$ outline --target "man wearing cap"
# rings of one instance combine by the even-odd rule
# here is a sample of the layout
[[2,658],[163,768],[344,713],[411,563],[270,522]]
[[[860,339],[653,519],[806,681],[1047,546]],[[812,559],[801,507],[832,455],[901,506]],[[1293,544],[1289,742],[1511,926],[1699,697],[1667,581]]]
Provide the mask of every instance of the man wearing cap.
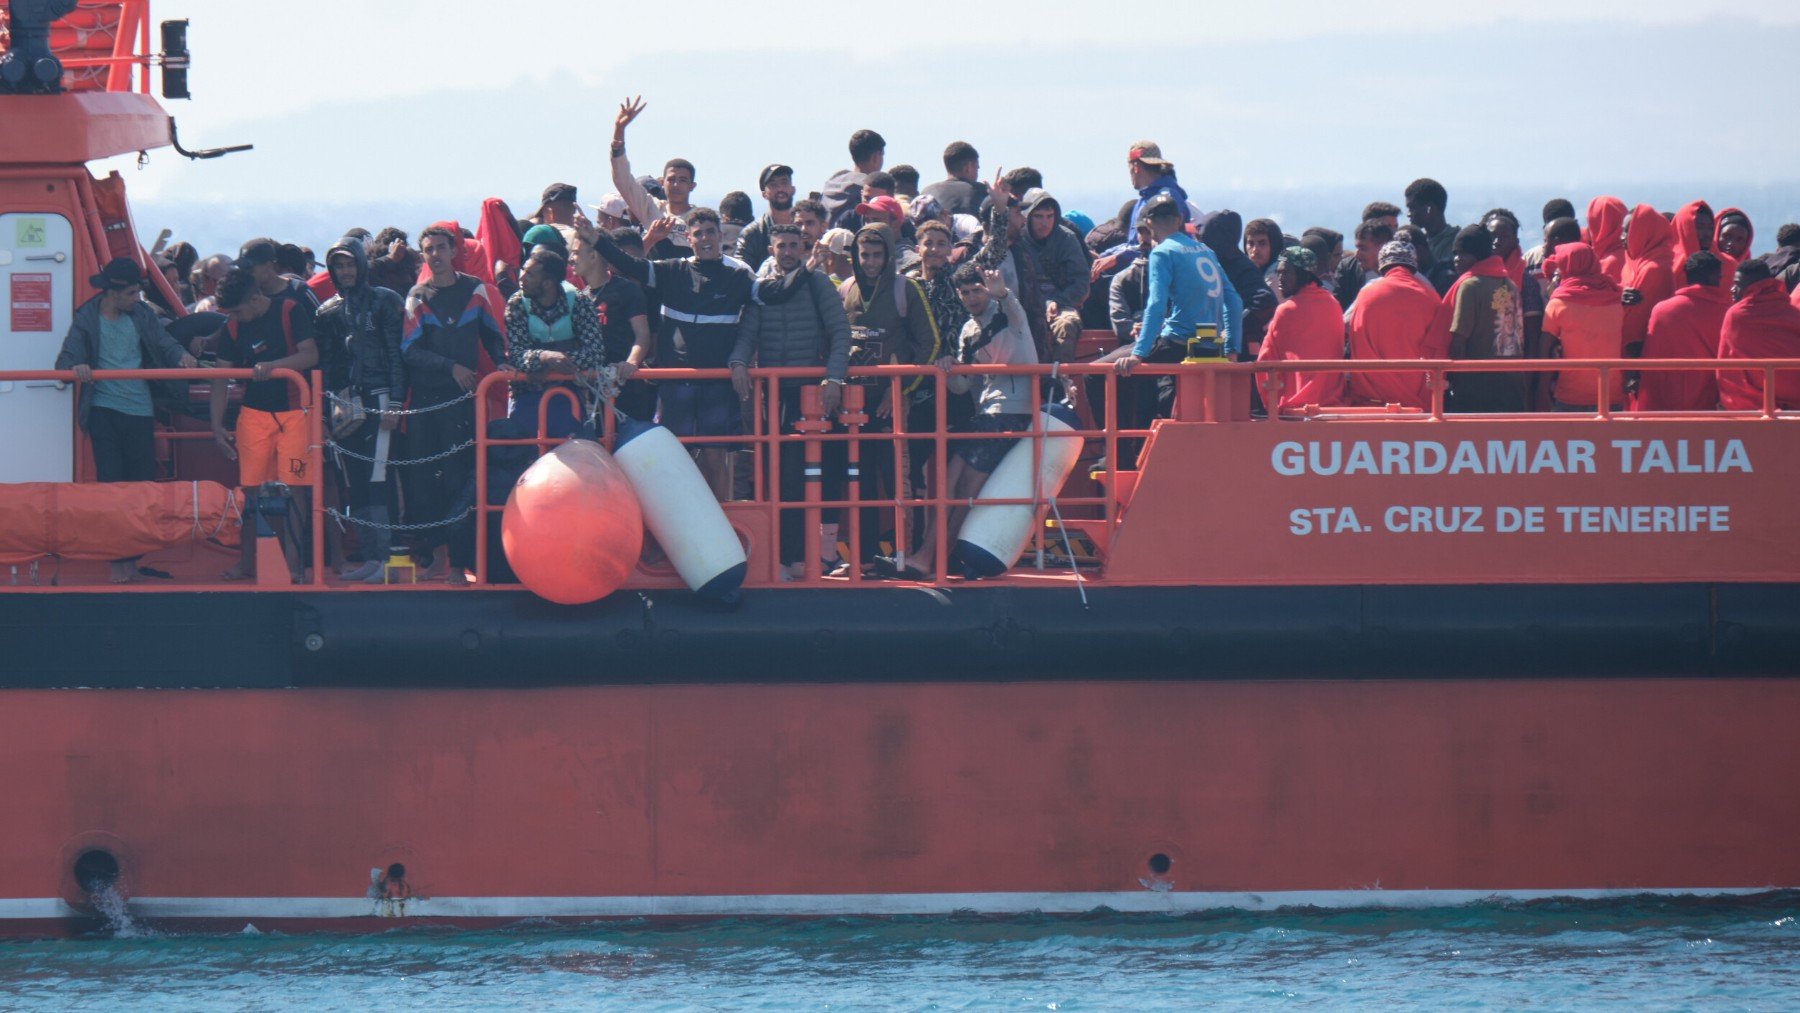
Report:
[[[1348,346],[1350,359],[1368,361],[1447,358],[1447,337],[1434,325],[1442,298],[1418,272],[1416,248],[1408,241],[1392,240],[1383,245],[1376,260],[1379,277],[1363,286],[1348,316]],[[1425,409],[1431,403],[1426,373],[1358,372],[1348,377],[1350,403],[1381,406],[1390,403]]]
[[776,163],[764,167],[759,174],[759,188],[769,208],[762,216],[745,228],[739,237],[735,252],[738,259],[743,261],[754,271],[759,270],[770,254],[770,228],[775,225],[795,224],[793,171],[790,166]]
[[609,232],[625,226],[631,223],[629,206],[622,195],[615,191],[605,195],[598,204],[592,206],[595,213],[594,223],[600,228]]
[[[1202,326],[1215,327],[1221,352],[1228,357],[1239,351],[1242,301],[1234,286],[1227,284],[1221,267],[1211,251],[1184,231],[1181,204],[1167,194],[1159,194],[1146,202],[1140,218],[1149,223],[1153,245],[1148,259],[1146,304],[1137,340],[1113,358],[1120,374],[1129,374],[1133,366],[1144,361],[1173,362],[1185,357],[1188,343]],[[1173,382],[1158,384],[1164,402],[1172,400]]]
[[309,328],[320,304],[318,297],[306,285],[303,280],[283,274],[280,267],[281,246],[268,237],[249,240],[243,246],[235,266],[249,272],[262,294],[275,301],[291,300],[296,303],[297,312],[305,317]]
[[1163,158],[1159,145],[1152,141],[1136,141],[1128,151],[1128,172],[1132,187],[1138,192],[1138,199],[1131,216],[1129,227],[1133,231],[1148,202],[1156,196],[1166,194],[1172,198],[1184,224],[1191,218],[1187,192],[1177,182],[1175,165]]
[[822,252],[822,264],[817,268],[823,270],[837,285],[848,281],[853,274],[852,251],[856,235],[847,229],[834,228],[826,231],[820,239],[817,249]]
[[646,228],[661,218],[670,217],[675,223],[666,238],[649,251],[651,256],[672,259],[690,255],[691,248],[687,235],[685,218],[691,209],[690,197],[695,186],[696,170],[692,163],[682,158],[673,158],[666,162],[660,182],[664,193],[661,198],[653,196],[643,182],[633,175],[625,146],[625,130],[647,107],[640,97],[623,102],[616,118],[610,152],[613,181],[639,225]]
[[[168,332],[151,306],[142,299],[144,276],[137,263],[117,257],[88,281],[99,292],[78,307],[53,368],[73,371],[79,383],[78,423],[90,438],[97,482],[154,481],[153,407],[150,384],[142,380],[92,380],[93,369],[193,368],[195,361]],[[112,581],[129,582],[139,575],[136,558],[112,561]]]
[[[1320,284],[1320,262],[1312,250],[1298,246],[1286,248],[1279,257],[1282,288],[1289,295],[1273,314],[1256,361],[1277,362],[1288,360],[1334,360],[1343,358],[1345,326],[1340,305]],[[1341,403],[1344,380],[1342,372],[1299,373],[1279,372],[1266,376],[1265,404],[1273,398],[1276,411],[1302,408],[1307,405],[1331,406]]]
[[549,185],[543,192],[539,209],[530,219],[539,224],[568,226],[573,224],[578,209],[576,185],[558,182]]
[[[305,494],[309,481],[309,437],[305,411],[294,406],[289,383],[269,376],[275,369],[310,370],[319,363],[313,316],[294,299],[270,298],[249,272],[239,267],[220,284],[216,305],[229,316],[217,346],[221,363],[252,370],[252,379],[246,386],[235,430],[225,429],[228,382],[213,382],[210,399],[210,418],[215,441],[222,453],[239,464],[239,484],[245,489],[245,516],[254,515],[258,487],[270,482],[284,483],[295,493],[295,508],[304,513]],[[247,533],[241,541],[239,562],[224,574],[226,579],[246,579],[255,576],[254,538]],[[289,563],[296,584],[304,581],[304,564],[298,560],[298,546],[288,543]]]

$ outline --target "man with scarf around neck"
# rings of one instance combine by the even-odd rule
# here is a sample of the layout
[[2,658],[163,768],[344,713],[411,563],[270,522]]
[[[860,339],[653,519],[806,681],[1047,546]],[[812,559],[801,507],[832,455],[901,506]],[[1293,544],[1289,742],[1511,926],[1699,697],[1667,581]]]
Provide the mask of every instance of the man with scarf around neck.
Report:
[[[852,337],[838,290],[829,277],[807,265],[807,242],[798,224],[774,224],[769,230],[771,273],[758,282],[758,302],[746,308],[730,357],[733,387],[741,401],[749,401],[754,390],[748,368],[824,367],[823,381],[784,379],[779,382],[780,417],[769,419],[769,431],[792,433],[800,417],[801,386],[816,382],[821,384],[821,407],[826,418],[836,417],[845,385]],[[805,498],[804,453],[799,443],[779,446],[778,486],[784,507],[780,514],[780,559],[789,580],[803,575],[807,538],[804,510],[797,507]],[[845,452],[842,442],[826,443],[825,499],[840,499]],[[821,525],[828,525],[827,541],[835,545],[836,511],[827,511]]]
[[577,407],[572,408],[563,397],[555,398],[545,416],[546,435],[560,439],[572,435],[580,428],[586,413],[579,390],[569,381],[577,375],[594,369],[605,361],[599,314],[593,300],[567,283],[568,260],[550,244],[535,247],[521,270],[519,291],[508,301],[505,313],[508,367],[528,378],[511,384],[508,417],[518,432],[537,433],[539,408],[549,388],[564,388],[577,395]]
[[355,521],[363,562],[340,573],[346,581],[380,582],[391,543],[388,525],[399,518],[398,484],[386,463],[376,464],[364,458],[375,458],[380,433],[388,432],[391,440],[401,417],[388,411],[399,408],[406,388],[400,341],[405,314],[403,298],[394,291],[371,284],[365,245],[361,239],[348,235],[327,252],[326,267],[336,293],[318,309],[313,336],[319,344],[333,349],[326,357],[325,384],[328,391],[383,413],[369,416],[351,432],[333,441],[349,453],[334,453],[335,471],[344,502]]
[[[717,212],[705,207],[689,210],[685,224],[693,256],[648,260],[627,254],[607,235],[591,227],[579,233],[621,275],[644,286],[661,301],[661,316],[657,337],[658,364],[675,368],[726,369],[739,333],[742,312],[755,298],[756,281],[747,265],[723,255],[721,223]],[[729,436],[742,434],[741,407],[730,380],[669,381],[659,385],[657,421],[679,437]],[[697,462],[720,502],[732,497],[733,472],[730,446],[708,442],[696,451]],[[654,223],[645,237],[646,248],[655,249],[675,223],[666,217]]]
[[[937,358],[935,364],[947,373],[957,365],[1033,365],[1039,362],[1026,311],[997,270],[982,271],[969,263],[958,267],[952,279],[969,316],[956,340],[954,353]],[[1031,428],[1031,375],[980,374],[978,378],[965,373],[948,376],[946,383],[951,391],[960,394],[975,390],[977,407],[969,431],[987,434],[1020,432]],[[949,497],[962,503],[971,502],[1016,440],[985,438],[954,443],[946,477]],[[907,578],[931,580],[935,551],[934,511],[927,511],[918,542],[907,559],[891,561],[892,567]],[[946,534],[954,537],[968,511],[965,505],[948,510]]]
[[[1733,289],[1734,303],[1724,316],[1719,349],[1720,368],[1717,373],[1721,409],[1756,412],[1764,407],[1765,375],[1761,369],[1727,369],[1725,360],[1744,359],[1800,358],[1800,309],[1792,304],[1783,284],[1763,261],[1753,260],[1737,268]],[[1800,369],[1775,372],[1774,400],[1777,410],[1800,410]]]
[[[1652,307],[1640,357],[1650,359],[1704,359],[1709,367],[1718,356],[1724,317],[1732,305],[1729,293],[1717,286],[1720,259],[1704,251],[1690,256],[1683,268],[1690,283]],[[1719,392],[1714,368],[1690,371],[1642,371],[1632,405],[1636,411],[1710,411],[1718,408]]]
[[[1544,261],[1558,283],[1546,307],[1543,321],[1544,357],[1569,360],[1620,358],[1623,354],[1624,305],[1620,302],[1620,287],[1604,271],[1594,250],[1585,243],[1569,243],[1558,246]],[[1592,370],[1568,370],[1557,373],[1552,383],[1552,403],[1556,411],[1593,411],[1598,408],[1599,373]],[[1624,372],[1616,369],[1608,374],[1607,407],[1618,410],[1624,406]]]
[[[444,457],[406,468],[403,481],[408,523],[442,525],[424,529],[423,555],[438,563],[433,548],[448,544],[448,574],[452,584],[465,584],[467,571],[474,566],[473,524],[469,519],[443,524],[473,502],[473,448],[451,451],[474,438],[474,404],[464,397],[475,389],[481,377],[505,359],[502,298],[493,284],[458,270],[455,265],[465,252],[462,237],[447,223],[437,223],[423,230],[419,240],[427,274],[407,294],[402,332],[402,352],[409,386],[408,405],[416,412],[407,421],[407,455],[414,459]],[[445,572],[434,564],[427,575]]]
[[[1289,296],[1274,312],[1257,359],[1258,363],[1288,360],[1327,360],[1343,358],[1345,330],[1341,307],[1319,283],[1317,258],[1312,251],[1299,246],[1286,248],[1281,255],[1282,289]],[[1275,411],[1303,408],[1308,405],[1333,406],[1342,402],[1344,379],[1342,372],[1304,373],[1284,372],[1273,374],[1272,386],[1280,392]]]
[[[863,225],[851,246],[852,276],[839,289],[851,335],[850,366],[927,365],[939,356],[940,338],[928,299],[919,283],[900,274],[893,230],[885,224]],[[935,411],[931,397],[934,387],[926,377],[908,377],[900,383],[901,402],[894,404],[892,380],[870,378],[858,381],[867,387],[870,420],[865,432],[891,431],[894,417],[902,418],[907,431],[929,434],[935,432]],[[911,496],[912,488],[890,489],[894,472],[893,443],[885,441],[864,442],[859,480],[863,499]],[[866,561],[877,555],[880,534],[894,524],[893,512],[868,509],[863,512],[861,527],[863,545],[855,549]],[[909,486],[920,485],[919,469],[928,478],[933,439],[914,439],[904,446],[908,459],[901,471]]]
[[[1447,356],[1447,346],[1434,326],[1441,297],[1417,272],[1417,252],[1411,243],[1397,239],[1384,245],[1378,257],[1379,278],[1365,285],[1350,313],[1347,324],[1349,358],[1361,361],[1440,359]],[[1347,377],[1351,404],[1381,406],[1392,403],[1419,409],[1429,408],[1431,398],[1426,373],[1358,372]]]
[[[1513,284],[1501,259],[1493,254],[1493,238],[1484,225],[1465,226],[1456,237],[1451,267],[1459,274],[1440,304],[1437,327],[1448,334],[1448,349],[1451,359],[1481,360],[1518,359],[1524,355],[1524,325],[1518,287]],[[1526,383],[1518,373],[1451,373],[1450,409],[1459,412],[1521,412],[1526,410]]]

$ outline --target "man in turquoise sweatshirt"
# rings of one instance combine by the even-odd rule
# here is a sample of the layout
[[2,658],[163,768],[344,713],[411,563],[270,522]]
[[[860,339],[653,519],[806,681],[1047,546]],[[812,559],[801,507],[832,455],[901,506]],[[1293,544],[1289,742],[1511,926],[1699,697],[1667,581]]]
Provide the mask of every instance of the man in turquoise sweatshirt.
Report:
[[1146,203],[1142,217],[1149,223],[1154,243],[1148,262],[1147,297],[1141,328],[1130,353],[1116,360],[1116,369],[1127,375],[1136,364],[1145,360],[1178,361],[1186,354],[1187,342],[1201,325],[1217,326],[1226,357],[1235,356],[1241,341],[1242,300],[1234,286],[1228,284],[1217,258],[1206,246],[1186,233],[1178,204],[1166,195],[1159,195]]

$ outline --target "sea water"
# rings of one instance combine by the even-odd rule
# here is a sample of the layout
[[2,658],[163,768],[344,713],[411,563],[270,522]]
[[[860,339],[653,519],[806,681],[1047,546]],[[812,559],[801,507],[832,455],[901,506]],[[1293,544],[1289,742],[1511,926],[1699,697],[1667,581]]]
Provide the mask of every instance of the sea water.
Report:
[[1060,1010],[1263,1007],[1752,1009],[1800,1008],[1800,895],[1727,903],[1642,900],[1618,904],[1483,906],[1426,911],[1222,913],[1182,918],[1129,918],[1101,913],[1081,918],[841,920],[712,924],[675,928],[645,925],[519,926],[494,931],[399,931],[371,936],[285,935],[253,928],[225,936],[156,934],[153,927],[129,938],[0,943],[0,1008],[112,1009],[487,1009],[991,1009]]

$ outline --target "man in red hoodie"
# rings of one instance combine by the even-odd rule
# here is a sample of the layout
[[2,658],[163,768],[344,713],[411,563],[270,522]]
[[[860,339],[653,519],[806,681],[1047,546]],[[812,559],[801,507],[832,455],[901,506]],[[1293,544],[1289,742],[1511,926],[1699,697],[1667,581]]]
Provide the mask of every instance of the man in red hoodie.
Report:
[[1624,271],[1622,300],[1625,306],[1623,340],[1627,354],[1631,354],[1632,345],[1642,345],[1648,331],[1651,314],[1655,306],[1674,294],[1674,284],[1671,260],[1674,249],[1674,236],[1668,221],[1649,204],[1640,204],[1633,208],[1626,220],[1625,231],[1626,262]]
[[[1304,247],[1288,247],[1279,257],[1282,291],[1289,294],[1287,300],[1277,308],[1269,324],[1257,359],[1259,363],[1289,360],[1332,360],[1344,358],[1344,320],[1338,302],[1319,285],[1317,255]],[[1274,388],[1280,391],[1277,410],[1299,409],[1307,405],[1331,406],[1342,403],[1344,378],[1341,372],[1315,373],[1274,373],[1263,396],[1266,404]]]
[[[1688,359],[1711,360],[1717,357],[1724,316],[1731,305],[1728,294],[1716,284],[1721,262],[1712,253],[1700,252],[1689,258],[1683,268],[1690,283],[1650,310],[1641,357],[1647,359]],[[1712,411],[1718,406],[1719,392],[1714,371],[1642,371],[1632,408],[1638,411]]]
[[1747,259],[1754,239],[1754,227],[1748,215],[1740,209],[1732,207],[1720,211],[1717,217],[1716,230],[1712,249],[1734,259],[1740,263]]
[[1683,267],[1687,258],[1698,252],[1711,252],[1718,256],[1722,264],[1720,286],[1728,289],[1737,266],[1737,260],[1712,248],[1716,227],[1716,221],[1713,211],[1705,201],[1696,200],[1682,207],[1675,215],[1672,223],[1676,244],[1673,275],[1676,288],[1688,284]]
[[[1416,249],[1408,242],[1392,241],[1381,247],[1377,268],[1381,276],[1364,287],[1350,313],[1348,323],[1350,358],[1366,361],[1445,358],[1448,354],[1447,342],[1434,325],[1441,297],[1417,272]],[[1351,403],[1369,405],[1399,404],[1422,409],[1430,406],[1430,391],[1425,372],[1369,372],[1349,374],[1348,381]]]
[[1621,281],[1626,255],[1622,231],[1627,212],[1625,203],[1617,197],[1601,196],[1593,199],[1587,208],[1587,224],[1583,231],[1582,239],[1592,248],[1600,261],[1603,272],[1615,282]]
[[[1721,364],[1730,359],[1800,358],[1800,310],[1790,302],[1783,283],[1775,277],[1765,262],[1753,260],[1737,268],[1733,293],[1736,301],[1725,314],[1719,349]],[[1761,369],[1720,369],[1717,373],[1721,407],[1728,410],[1759,410],[1764,407],[1765,375]],[[1774,405],[1780,410],[1800,410],[1800,369],[1775,373]]]

